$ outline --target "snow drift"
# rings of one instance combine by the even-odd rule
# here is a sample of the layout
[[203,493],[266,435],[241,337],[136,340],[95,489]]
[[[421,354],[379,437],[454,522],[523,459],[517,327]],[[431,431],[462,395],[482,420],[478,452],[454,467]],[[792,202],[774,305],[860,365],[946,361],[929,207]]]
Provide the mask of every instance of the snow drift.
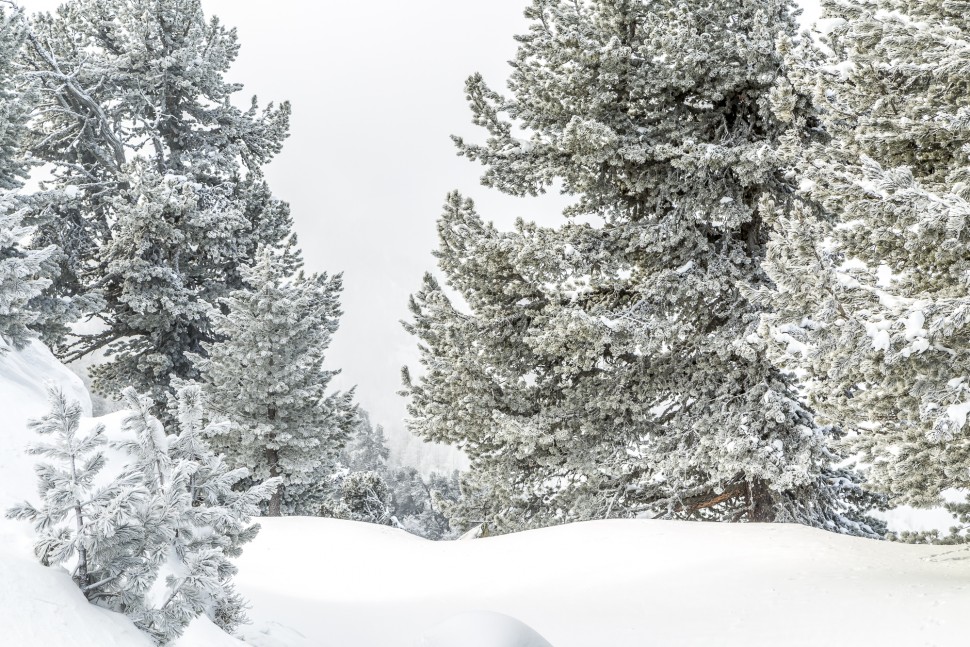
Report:
[[[258,624],[269,620],[286,625],[321,647],[418,647],[437,636],[428,629],[458,614],[482,610],[510,615],[523,622],[556,647],[813,646],[824,644],[964,646],[970,626],[970,553],[965,548],[905,545],[846,537],[793,525],[738,525],[653,521],[601,521],[470,541],[431,543],[392,529],[327,519],[263,519],[263,531],[240,558],[239,590],[254,604],[250,614]],[[469,647],[479,622],[470,624],[464,640],[429,642],[436,647]]]
[[548,642],[532,629],[520,621],[505,615],[489,612],[467,612],[448,619],[425,633],[418,643],[418,647],[453,647],[457,645],[464,647],[553,647]]

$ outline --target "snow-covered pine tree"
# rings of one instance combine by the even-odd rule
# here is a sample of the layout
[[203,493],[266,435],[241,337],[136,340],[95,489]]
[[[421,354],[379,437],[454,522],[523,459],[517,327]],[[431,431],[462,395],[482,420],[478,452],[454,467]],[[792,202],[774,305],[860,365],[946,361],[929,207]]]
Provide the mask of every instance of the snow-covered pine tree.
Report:
[[434,472],[424,477],[414,467],[402,466],[390,470],[384,475],[389,491],[389,507],[392,514],[392,525],[429,540],[440,540],[453,538],[455,534],[446,514],[446,508],[456,502],[459,496],[459,472],[454,472],[450,476]]
[[[32,330],[38,321],[38,314],[29,304],[51,283],[44,275],[44,265],[54,253],[53,247],[29,249],[29,241],[35,229],[24,225],[25,208],[14,194],[26,174],[26,167],[20,149],[25,132],[25,123],[29,110],[14,65],[23,41],[23,18],[18,10],[4,11],[0,8],[0,338],[9,346],[22,347],[33,334]],[[4,344],[0,343],[0,353],[5,352]]]
[[16,65],[25,37],[25,24],[22,12],[11,5],[6,8],[0,3],[0,143],[0,191],[7,192],[20,187],[23,179],[27,177],[27,166],[23,156],[22,143],[26,133],[25,126],[30,110],[30,105],[27,99],[24,84],[16,69]]
[[204,614],[228,631],[245,621],[245,603],[234,590],[231,578],[237,571],[229,558],[239,556],[241,545],[255,537],[258,526],[249,522],[259,511],[259,504],[270,496],[274,483],[270,482],[256,487],[233,489],[249,475],[246,470],[230,470],[206,445],[202,437],[215,429],[205,425],[200,388],[196,385],[181,386],[169,405],[179,428],[177,434],[166,435],[163,425],[152,413],[155,403],[129,388],[122,394],[130,413],[122,424],[128,440],[118,446],[133,458],[135,470],[144,476],[147,488],[168,506],[167,520],[171,527],[167,543],[159,547],[156,580],[140,599],[140,605],[122,610],[162,644],[175,640],[195,617]]
[[210,436],[213,449],[224,454],[230,466],[247,468],[256,484],[278,476],[281,480],[268,504],[267,514],[317,514],[329,495],[327,489],[336,459],[357,419],[352,391],[327,393],[328,385],[336,372],[323,369],[324,355],[339,324],[342,281],[339,275],[292,273],[292,261],[269,250],[263,250],[252,267],[242,268],[242,278],[251,289],[237,290],[221,301],[227,312],[214,317],[214,332],[221,341],[202,344],[209,357],[197,360],[209,407],[225,416],[233,425]]
[[767,196],[782,204],[792,189],[773,151],[789,126],[773,115],[768,98],[786,83],[775,37],[795,31],[794,3],[784,0],[686,2],[535,0],[525,12],[533,26],[519,41],[507,97],[491,90],[477,74],[466,85],[475,123],[489,132],[484,146],[456,140],[462,154],[485,165],[484,184],[513,195],[539,194],[555,183],[577,199],[562,227],[547,229],[521,223],[509,234],[484,224],[469,202],[452,195],[440,224],[439,266],[447,282],[465,304],[455,304],[431,276],[413,300],[411,330],[421,341],[425,373],[404,382],[411,397],[409,428],[426,439],[459,444],[472,459],[469,483],[488,508],[482,511],[496,530],[650,511],[667,517],[798,522],[845,532],[875,533],[857,519],[862,492],[849,474],[832,468],[831,430],[816,423],[791,378],[772,364],[757,331],[760,312],[744,292],[770,283],[760,267],[769,233],[760,205]]
[[151,495],[138,472],[128,471],[104,484],[96,484],[105,465],[104,448],[107,442],[100,424],[87,433],[80,432],[81,406],[76,402],[69,402],[60,390],[51,389],[49,395],[52,408],[50,413],[29,425],[45,439],[30,447],[27,452],[47,458],[36,466],[41,504],[37,506],[26,502],[7,511],[7,517],[32,521],[39,537],[34,550],[44,565],[67,564],[72,567],[72,576],[88,599],[115,609],[120,601],[137,597],[141,588],[152,580],[151,558],[143,548],[157,544],[158,528],[164,528],[165,515],[153,504]]
[[334,476],[334,490],[337,500],[327,513],[339,518],[391,525],[428,539],[437,540],[449,537],[452,533],[448,520],[443,511],[442,501],[457,500],[458,486],[457,472],[451,477],[432,472],[426,479],[415,468],[406,466],[391,467],[388,463],[390,453],[383,427],[373,424],[367,412],[358,408],[357,423],[340,456],[340,463],[345,469]]
[[394,519],[390,505],[391,494],[387,481],[389,470],[387,463],[389,453],[383,427],[372,423],[369,414],[358,408],[356,423],[339,456],[339,463],[346,468],[346,473],[336,475],[335,486],[337,500],[332,511],[335,516],[351,520],[379,524],[393,524]]
[[81,407],[56,390],[51,392],[52,413],[31,425],[37,432],[54,440],[34,446],[28,451],[54,459],[37,467],[43,506],[26,503],[12,508],[7,516],[33,521],[39,535],[36,551],[43,564],[71,563],[80,589],[95,603],[124,614],[161,644],[173,642],[196,616],[204,614],[228,631],[245,620],[245,603],[234,590],[230,579],[237,571],[229,559],[240,555],[240,546],[254,537],[259,526],[249,523],[277,484],[273,480],[253,488],[237,487],[248,475],[245,470],[231,470],[205,446],[202,436],[213,429],[204,427],[198,386],[181,388],[171,408],[180,426],[178,435],[167,436],[161,422],[152,414],[153,402],[129,388],[123,396],[131,411],[121,426],[128,439],[115,445],[131,459],[107,469],[121,472],[106,485],[94,486],[106,465],[104,427],[100,424],[87,434],[80,433]]
[[239,109],[230,100],[242,87],[224,78],[239,49],[236,32],[206,18],[199,0],[70,0],[54,13],[35,16],[25,49],[27,71],[42,87],[28,145],[36,158],[53,166],[53,177],[35,199],[39,244],[57,243],[64,251],[61,274],[51,291],[52,296],[95,295],[104,303],[93,316],[104,325],[98,333],[77,337],[60,353],[67,361],[104,349],[111,359],[95,370],[95,387],[111,395],[130,385],[164,403],[171,377],[194,378],[194,369],[185,352],[202,352],[201,342],[212,338],[210,321],[217,299],[242,286],[238,266],[251,262],[257,247],[277,245],[289,235],[291,225],[287,206],[272,198],[260,170],[279,151],[288,129],[289,106]]
[[358,409],[358,421],[341,453],[340,460],[351,472],[362,471],[385,471],[390,453],[384,429],[381,425],[374,425],[366,411]]
[[819,414],[859,433],[851,447],[862,452],[870,482],[902,504],[937,505],[944,490],[970,487],[970,432],[965,419],[970,407],[970,297],[967,286],[970,259],[966,252],[970,235],[970,3],[942,1],[840,0],[823,2],[829,31],[820,47],[805,42],[788,55],[794,91],[814,98],[828,142],[791,141],[792,164],[801,174],[802,209],[778,220],[783,233],[771,247],[768,268],[781,289],[775,296],[778,315],[772,326],[781,343],[803,352]]
[[225,432],[228,422],[213,422],[214,415],[204,407],[204,393],[198,384],[176,383],[177,390],[169,405],[171,417],[178,422],[178,434],[171,439],[169,453],[172,460],[186,461],[193,465],[189,482],[190,500],[193,507],[187,513],[190,525],[200,528],[211,528],[215,532],[204,532],[198,541],[216,542],[227,557],[238,557],[242,552],[241,547],[255,537],[260,526],[250,520],[259,515],[259,504],[269,499],[277,484],[273,479],[253,487],[242,487],[242,483],[249,477],[249,471],[243,468],[231,469],[223,457],[215,454],[210,447],[207,438]]
[[352,472],[340,480],[340,493],[341,517],[355,521],[378,524],[392,524],[392,515],[390,504],[391,493],[382,473],[368,470]]
[[50,284],[50,280],[44,277],[44,264],[57,250],[52,247],[41,249],[25,249],[24,244],[34,232],[34,228],[23,226],[24,210],[18,208],[8,196],[0,196],[0,341],[0,354],[4,353],[7,346],[22,348],[34,334],[32,326],[37,323],[39,314],[31,308],[31,302]]

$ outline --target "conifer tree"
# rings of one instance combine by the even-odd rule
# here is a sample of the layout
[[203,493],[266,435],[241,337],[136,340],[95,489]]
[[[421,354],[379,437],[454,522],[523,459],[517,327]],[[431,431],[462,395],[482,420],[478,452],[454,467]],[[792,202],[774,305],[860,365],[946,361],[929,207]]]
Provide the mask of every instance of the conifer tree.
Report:
[[336,517],[357,521],[381,524],[393,524],[393,516],[390,504],[391,494],[387,480],[390,471],[387,464],[389,453],[382,425],[373,425],[366,411],[358,409],[356,423],[340,454],[340,462],[346,469],[348,473],[335,475],[338,500],[333,511]]
[[166,435],[163,425],[153,414],[154,402],[128,388],[122,396],[130,412],[122,424],[129,440],[118,447],[134,458],[134,467],[144,478],[148,489],[168,504],[168,519],[172,526],[167,542],[158,552],[163,558],[157,576],[164,584],[152,599],[146,599],[140,608],[125,611],[136,623],[163,644],[175,639],[195,617],[204,614],[228,631],[245,621],[245,603],[235,591],[231,581],[237,570],[230,559],[241,554],[241,546],[256,535],[260,526],[249,522],[259,511],[259,504],[270,496],[274,482],[250,488],[238,486],[249,475],[245,469],[231,470],[206,445],[203,437],[220,426],[203,426],[205,416],[199,386],[182,384],[171,402],[172,414],[178,425],[178,434]]
[[387,469],[387,462],[390,454],[383,426],[373,424],[368,413],[358,408],[358,421],[344,448],[341,453],[341,462],[353,472],[358,471],[383,471]]
[[30,447],[27,452],[47,458],[36,466],[41,504],[24,503],[8,510],[7,517],[32,521],[38,534],[35,552],[44,565],[74,563],[72,576],[87,598],[114,608],[121,602],[140,597],[145,584],[150,581],[152,556],[142,547],[155,545],[159,530],[164,528],[165,516],[158,514],[160,508],[152,504],[152,497],[137,472],[127,471],[98,485],[99,476],[106,464],[104,427],[99,425],[86,434],[80,432],[81,406],[76,402],[68,402],[64,394],[53,388],[49,393],[52,411],[29,426],[45,439]]
[[19,188],[27,173],[27,166],[23,157],[22,144],[26,134],[25,126],[30,110],[25,84],[21,76],[17,73],[16,65],[25,37],[25,26],[22,11],[13,5],[5,6],[0,4],[0,94],[0,190],[5,192]]
[[[34,228],[23,226],[23,210],[18,210],[11,200],[0,196],[0,340],[15,348],[22,348],[34,334],[33,327],[38,322],[39,314],[31,306],[31,302],[50,284],[50,280],[44,277],[44,262],[55,253],[55,248],[35,249],[25,249],[22,243],[32,235]],[[5,345],[0,343],[0,353],[5,352]]]
[[389,507],[392,514],[391,524],[428,540],[441,540],[453,538],[455,534],[447,513],[450,506],[456,503],[459,497],[459,475],[457,471],[449,475],[433,472],[427,476],[423,476],[413,467],[404,466],[389,470],[385,477],[390,494]]
[[221,302],[227,314],[214,316],[214,331],[222,341],[202,344],[209,357],[198,362],[209,406],[225,416],[233,425],[211,435],[212,448],[224,455],[231,466],[247,468],[256,484],[277,477],[281,480],[267,506],[267,514],[317,514],[328,496],[329,479],[340,451],[356,421],[356,406],[352,403],[353,391],[327,393],[329,383],[337,372],[323,369],[324,355],[339,324],[341,277],[292,271],[292,258],[264,250],[252,267],[242,269],[243,280],[253,288],[235,291]]
[[[25,207],[15,193],[26,174],[26,168],[20,148],[25,132],[25,123],[29,109],[23,86],[15,72],[14,65],[23,41],[23,18],[18,10],[0,11],[0,337],[7,345],[18,348],[27,343],[39,321],[39,314],[30,304],[51,282],[45,275],[45,264],[56,251],[53,247],[30,249],[29,243],[35,229],[24,224]],[[0,354],[4,347],[0,343]]]
[[342,505],[342,512],[341,517],[355,521],[378,524],[391,524],[392,515],[390,507],[390,498],[391,494],[387,483],[381,474],[375,471],[357,471],[349,474],[340,481],[340,501]]
[[424,374],[404,379],[410,403],[410,428],[425,439],[459,444],[473,461],[468,486],[481,496],[491,528],[500,530],[646,512],[674,518],[797,522],[844,532],[878,534],[859,517],[869,503],[851,475],[832,466],[839,459],[828,448],[835,431],[816,423],[790,376],[773,364],[757,331],[761,312],[746,292],[771,285],[761,266],[769,233],[762,206],[770,197],[783,206],[792,188],[774,151],[790,125],[775,117],[769,100],[787,83],[774,40],[797,27],[789,0],[683,2],[535,0],[526,11],[532,27],[519,40],[507,97],[489,88],[478,74],[468,79],[467,91],[475,122],[489,134],[482,146],[455,139],[462,155],[485,165],[483,184],[513,195],[537,195],[555,184],[575,199],[560,228],[543,228],[520,222],[513,232],[500,232],[480,219],[471,202],[452,194],[439,225],[439,266],[457,301],[430,275],[412,301],[413,320],[406,327],[421,340]]
[[449,537],[452,533],[441,502],[450,502],[457,498],[457,472],[450,477],[435,472],[424,478],[415,468],[407,466],[391,467],[388,463],[390,453],[383,427],[372,423],[366,411],[358,409],[358,421],[340,456],[340,463],[346,469],[334,475],[334,488],[337,499],[329,513],[336,517],[359,521],[391,525],[427,539],[437,540]]
[[250,477],[249,471],[244,468],[231,469],[222,456],[216,455],[209,446],[208,438],[226,431],[228,422],[213,422],[214,414],[205,408],[202,388],[196,384],[177,384],[177,390],[169,405],[171,415],[178,423],[178,434],[171,438],[169,453],[172,460],[185,461],[193,465],[188,485],[191,507],[186,513],[190,525],[199,528],[211,528],[215,532],[203,532],[198,540],[216,544],[227,557],[238,557],[241,553],[241,547],[255,537],[260,526],[250,520],[259,514],[259,504],[269,499],[277,484],[273,479],[253,487],[242,487],[243,482]]
[[778,219],[783,235],[771,247],[769,269],[781,288],[774,297],[778,315],[770,324],[781,349],[794,349],[813,380],[813,392],[820,414],[858,433],[850,448],[861,452],[871,482],[898,503],[936,505],[945,489],[970,487],[970,434],[965,419],[970,407],[970,304],[967,289],[968,258],[965,249],[970,236],[970,123],[966,97],[970,91],[970,5],[965,2],[885,0],[824,2],[826,23],[832,26],[822,45],[786,43],[794,92],[813,99],[818,108],[824,139],[790,141],[791,164],[800,172],[802,208]]
[[52,412],[30,425],[47,440],[31,447],[28,452],[49,458],[37,466],[41,506],[25,503],[10,509],[8,517],[32,521],[39,536],[34,550],[44,565],[65,564],[73,566],[73,577],[86,597],[96,604],[124,614],[161,645],[173,642],[195,617],[205,614],[228,632],[245,620],[245,602],[234,590],[231,579],[237,570],[231,561],[259,529],[249,522],[277,484],[272,481],[250,489],[239,485],[248,475],[245,470],[231,470],[207,448],[201,437],[213,429],[204,425],[198,386],[182,387],[173,402],[173,415],[179,422],[179,434],[167,435],[161,422],[152,414],[153,402],[129,389],[123,396],[131,410],[122,423],[125,440],[114,445],[122,459],[108,466],[104,450],[107,444],[103,424],[86,433],[81,431],[81,408],[55,389],[50,392]]
[[96,389],[111,395],[130,385],[163,404],[172,378],[196,377],[186,352],[202,352],[201,342],[212,339],[211,320],[219,298],[242,286],[238,266],[251,262],[258,246],[279,244],[291,233],[288,207],[272,197],[260,170],[279,151],[288,129],[289,106],[239,109],[230,100],[242,87],[224,78],[239,49],[236,32],[205,16],[199,0],[70,0],[54,13],[35,16],[25,49],[25,65],[41,88],[28,145],[36,158],[53,166],[53,177],[33,201],[39,227],[37,245],[56,243],[63,249],[60,276],[50,290],[52,298],[86,297],[98,306],[91,314],[104,325],[99,332],[70,338],[59,354],[68,361],[103,349],[111,359],[94,371]]

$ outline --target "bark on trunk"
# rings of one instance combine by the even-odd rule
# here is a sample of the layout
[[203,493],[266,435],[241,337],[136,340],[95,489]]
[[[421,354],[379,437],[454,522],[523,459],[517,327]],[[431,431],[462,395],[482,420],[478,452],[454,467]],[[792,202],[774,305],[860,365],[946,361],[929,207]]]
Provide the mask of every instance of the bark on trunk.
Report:
[[775,521],[775,512],[772,498],[768,487],[763,481],[758,480],[748,483],[749,520],[753,522],[768,523]]
[[[281,469],[279,463],[279,450],[267,447],[264,452],[264,455],[268,465],[271,478],[276,478],[281,476]],[[281,516],[282,482],[275,489],[268,503],[268,516],[277,517]],[[268,417],[271,423],[276,421],[277,414],[276,406],[269,406],[267,412]]]
[[[78,555],[77,576],[78,583],[82,591],[86,591],[90,583],[90,576],[88,570],[87,552],[84,543],[84,518],[81,503],[75,498],[74,512],[77,530],[77,551]],[[78,480],[77,476],[76,457],[72,455],[70,465],[72,486],[77,487]]]
[[[268,503],[268,516],[277,517],[281,516],[282,484],[279,484],[275,489]],[[265,451],[265,457],[268,464],[271,477],[279,477],[281,473],[279,466],[279,451],[267,448]]]

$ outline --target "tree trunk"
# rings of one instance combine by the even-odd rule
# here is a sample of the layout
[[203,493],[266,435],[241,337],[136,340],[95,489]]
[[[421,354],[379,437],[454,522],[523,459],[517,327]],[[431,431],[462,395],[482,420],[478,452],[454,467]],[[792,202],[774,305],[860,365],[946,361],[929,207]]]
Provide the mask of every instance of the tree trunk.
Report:
[[748,491],[749,519],[751,522],[768,523],[775,521],[775,512],[772,498],[768,487],[763,481],[758,480],[748,483]]
[[[87,598],[87,587],[90,585],[88,567],[87,552],[84,543],[84,520],[81,502],[77,498],[75,493],[74,511],[77,530],[76,545],[76,549],[78,554],[77,577],[78,584]],[[78,485],[76,462],[76,457],[72,455],[70,460],[71,478],[71,483],[76,492]]]
[[[269,502],[267,516],[277,517],[281,516],[281,505],[282,491],[283,487],[281,483],[275,488]],[[265,448],[264,455],[269,466],[270,476],[274,478],[281,476],[281,471],[279,465],[279,452],[275,449]]]
[[[268,465],[271,478],[276,478],[281,476],[281,469],[279,463],[279,453],[278,449],[267,447],[264,451],[264,455]],[[281,516],[281,503],[283,486],[281,482],[275,489],[268,503],[268,516],[277,517]],[[275,422],[277,415],[277,410],[275,406],[270,405],[267,410],[267,415],[271,424]],[[275,433],[271,436],[271,441],[275,440]]]

